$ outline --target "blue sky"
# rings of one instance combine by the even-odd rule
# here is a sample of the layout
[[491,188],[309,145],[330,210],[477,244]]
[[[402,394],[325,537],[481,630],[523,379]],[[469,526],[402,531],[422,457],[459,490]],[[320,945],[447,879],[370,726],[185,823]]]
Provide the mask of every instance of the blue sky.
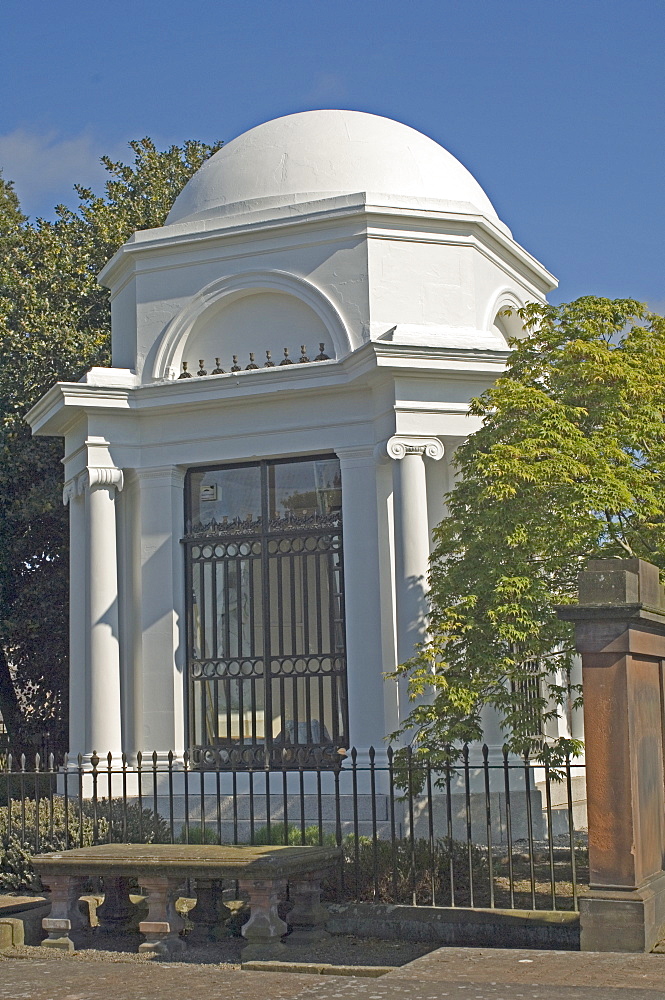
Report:
[[420,129],[450,150],[473,172],[518,240],[561,279],[555,302],[586,294],[636,297],[665,312],[665,0],[238,0],[158,0],[58,0],[3,0],[0,37],[0,163],[6,179],[13,179],[28,214],[49,217],[56,202],[75,203],[74,182],[101,187],[104,177],[98,157],[128,158],[127,141],[149,135],[161,146],[189,139],[228,139],[265,120],[308,108],[342,107],[386,115]]

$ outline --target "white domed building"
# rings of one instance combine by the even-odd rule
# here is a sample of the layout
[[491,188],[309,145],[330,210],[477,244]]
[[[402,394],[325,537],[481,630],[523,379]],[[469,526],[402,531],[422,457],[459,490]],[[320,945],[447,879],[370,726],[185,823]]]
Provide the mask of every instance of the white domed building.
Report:
[[105,267],[99,280],[112,291],[113,368],[91,370],[79,384],[56,384],[28,415],[34,433],[65,436],[65,497],[71,517],[71,753],[193,752],[193,759],[214,766],[332,760],[340,748],[380,746],[408,709],[397,684],[383,676],[411,654],[424,635],[426,581],[432,528],[442,519],[455,448],[477,425],[467,405],[503,371],[509,334],[519,333],[519,320],[502,312],[544,298],[557,282],[513,237],[470,172],[445,149],[412,128],[372,114],[330,110],[295,114],[252,128],[213,155],[183,189],[163,227],[136,233]]

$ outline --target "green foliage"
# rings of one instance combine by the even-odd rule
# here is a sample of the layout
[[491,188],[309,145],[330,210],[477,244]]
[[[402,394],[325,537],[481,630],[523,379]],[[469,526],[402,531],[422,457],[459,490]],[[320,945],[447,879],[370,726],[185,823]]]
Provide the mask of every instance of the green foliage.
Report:
[[[470,900],[471,876],[476,894],[489,891],[489,867],[486,854],[476,846],[441,840],[433,844],[424,839],[398,839],[394,842],[363,836],[349,834],[341,841],[344,874],[341,886],[335,876],[324,883],[324,897],[330,901],[352,900],[412,904],[414,895],[419,905],[431,904],[433,891],[437,905],[451,905],[451,867],[456,903],[461,905]],[[320,845],[319,830],[317,825],[306,826],[304,841],[300,826],[289,824],[286,842],[284,823],[272,823],[269,834],[266,826],[255,831],[254,844]],[[326,847],[337,846],[334,833],[324,833],[321,842]]]
[[[361,836],[356,844],[353,834],[343,840],[344,867],[343,898],[350,900],[412,905],[416,901],[418,905],[431,905],[433,896],[437,906],[452,905],[451,884],[451,870],[454,889],[454,902],[458,905],[469,905],[471,898],[471,877],[473,881],[474,900],[479,906],[489,888],[489,868],[487,857],[477,846],[440,840],[432,844],[426,839],[415,839],[413,844],[406,838],[392,842]],[[327,894],[332,900],[338,893],[336,883],[327,885]]]
[[[456,757],[455,746],[482,738],[481,706],[491,704],[498,710],[509,749],[521,753],[533,746],[535,716],[552,717],[567,694],[566,678],[573,649],[571,625],[557,618],[556,606],[576,601],[578,573],[590,557],[640,557],[665,567],[665,318],[651,314],[639,302],[586,297],[562,306],[532,305],[521,311],[525,337],[513,342],[505,374],[470,407],[484,424],[455,454],[459,480],[447,498],[449,516],[437,527],[430,571],[431,595],[430,638],[413,659],[399,667],[395,675],[406,677],[414,708],[397,735],[410,733],[415,759],[439,765]],[[563,754],[579,750],[576,741],[560,740],[540,751],[555,766]],[[539,680],[541,697],[533,698],[533,676]]]
[[108,364],[110,356],[110,312],[108,291],[98,286],[95,275],[135,230],[160,226],[182,186],[216,147],[193,141],[160,152],[149,139],[130,143],[135,159],[132,166],[103,159],[110,176],[103,197],[77,186],[79,204],[75,211],[59,205],[55,221],[25,221],[10,183],[0,180],[0,709],[15,750],[49,730],[56,732],[51,748],[66,751],[67,607],[68,520],[62,501],[61,441],[50,439],[32,439],[23,415],[57,381],[77,381],[90,366]]
[[214,845],[219,843],[216,826],[210,825],[203,827],[197,823],[189,823],[187,830],[183,826],[178,837],[178,842],[197,845],[204,844],[210,844]]
[[16,892],[35,889],[39,889],[39,882],[31,862],[32,851],[17,836],[13,835],[0,841],[0,892]]
[[20,203],[13,187],[13,182],[4,180],[0,169],[0,242],[9,239],[26,220],[20,209]]
[[335,846],[336,842],[334,834],[330,833],[324,833],[320,842],[318,826],[312,825],[305,827],[304,834],[299,825],[289,824],[286,829],[283,822],[271,823],[269,831],[267,826],[255,830],[253,843],[259,845],[281,845],[286,844],[294,846],[302,845],[317,846],[321,843],[325,846]]
[[[283,822],[273,822],[269,827],[263,826],[255,829],[252,844],[259,845],[319,845],[319,831],[318,826],[312,825],[305,828],[303,840],[301,827],[290,823],[286,828]],[[219,839],[216,825],[212,823],[208,824],[203,828],[200,823],[190,823],[186,832],[183,826],[178,837],[179,843],[202,844],[219,844]],[[323,846],[335,846],[335,834],[324,834],[322,840]]]
[[39,888],[30,858],[33,854],[64,850],[101,843],[170,843],[170,834],[167,822],[147,808],[141,809],[137,801],[123,803],[123,799],[112,799],[109,810],[109,800],[101,799],[94,803],[91,799],[75,800],[55,796],[40,798],[38,803],[33,799],[12,799],[10,805],[0,806],[0,891],[16,891],[20,889]]

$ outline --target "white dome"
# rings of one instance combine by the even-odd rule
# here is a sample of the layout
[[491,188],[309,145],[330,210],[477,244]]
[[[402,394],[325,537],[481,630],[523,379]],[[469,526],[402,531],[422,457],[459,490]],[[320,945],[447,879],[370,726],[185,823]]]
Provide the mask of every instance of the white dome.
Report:
[[452,209],[451,202],[461,211],[475,212],[499,221],[490,200],[472,175],[454,156],[430,138],[405,125],[383,117],[355,111],[321,110],[290,115],[259,125],[231,141],[202,165],[177,198],[165,224],[241,214],[252,211],[292,206],[331,197],[361,193],[375,197],[378,202],[424,208],[428,206]]

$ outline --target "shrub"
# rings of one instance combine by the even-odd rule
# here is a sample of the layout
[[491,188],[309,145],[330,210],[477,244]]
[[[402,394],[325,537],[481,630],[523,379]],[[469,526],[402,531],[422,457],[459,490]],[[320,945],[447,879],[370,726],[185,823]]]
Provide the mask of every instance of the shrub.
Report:
[[12,800],[10,806],[0,806],[0,890],[13,891],[40,887],[30,860],[32,855],[108,842],[151,843],[163,843],[171,841],[169,827],[165,820],[148,809],[140,809],[137,801],[124,803],[121,799],[101,800],[66,800],[61,796],[40,799],[39,804],[32,799]]
[[[479,847],[454,841],[441,840],[432,845],[426,839],[416,839],[412,847],[409,839],[400,839],[393,842],[360,836],[357,841],[352,833],[342,840],[343,862],[343,878],[333,877],[324,883],[324,897],[329,901],[380,901],[388,903],[412,904],[414,895],[419,906],[434,903],[444,906],[452,904],[451,881],[454,889],[454,902],[458,905],[470,905],[472,885],[474,905],[489,904],[489,866],[486,854]],[[288,845],[319,845],[319,828],[315,825],[306,828],[303,842],[301,827],[289,824],[286,832]],[[284,823],[272,823],[269,834],[266,826],[255,830],[254,844],[285,844]],[[335,846],[336,840],[333,833],[323,833],[323,846]]]
[[18,837],[13,835],[0,842],[0,890],[7,892],[14,892],[27,889],[39,889],[39,882],[31,863],[31,850],[20,841]]
[[184,825],[177,839],[179,843],[199,844],[219,844],[219,840],[216,827],[210,826],[203,827],[197,823],[190,823],[186,831]]
[[[357,842],[351,834],[343,841],[344,863],[342,899],[358,901],[378,901],[396,904],[411,904],[415,901],[420,905],[434,904],[443,906],[452,904],[451,879],[454,887],[454,900],[457,905],[470,905],[472,883],[475,906],[487,903],[489,884],[489,867],[487,859],[481,849],[472,845],[469,853],[467,845],[458,842],[438,841],[432,845],[425,839],[415,840],[413,844],[407,839],[392,841],[378,840],[374,843],[370,837],[359,837]],[[336,879],[325,888],[329,898],[340,897]]]
[[[316,846],[320,844],[318,826],[312,825],[305,828],[303,840],[301,827],[293,824],[288,824],[285,837],[285,825],[281,822],[271,823],[269,831],[267,825],[254,831],[254,845],[284,845],[297,846],[301,845]],[[334,834],[324,833],[322,839],[323,846],[335,846],[336,842]]]

